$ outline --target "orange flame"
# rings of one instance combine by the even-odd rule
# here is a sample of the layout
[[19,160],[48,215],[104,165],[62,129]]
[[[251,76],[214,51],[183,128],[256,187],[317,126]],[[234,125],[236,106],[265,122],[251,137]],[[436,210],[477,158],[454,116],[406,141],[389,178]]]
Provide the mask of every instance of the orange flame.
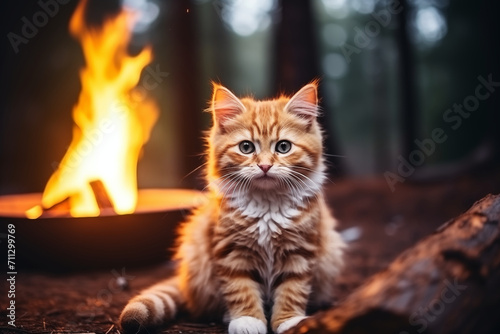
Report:
[[135,56],[128,56],[127,46],[131,36],[130,28],[134,17],[132,12],[123,10],[117,15],[106,20],[100,29],[88,27],[84,19],[86,0],[82,0],[78,6],[70,21],[70,31],[82,44],[86,66],[80,73],[82,88],[77,104],[73,110],[74,127],[72,141],[58,168],[48,181],[42,197],[42,206],[28,210],[27,217],[36,218],[44,208],[49,208],[69,198],[71,216],[96,216],[101,213],[90,183],[97,180],[102,182],[116,213],[125,214],[134,212],[137,201],[137,163],[142,147],[147,141],[158,114],[155,105],[148,100],[140,100],[140,106],[133,100],[134,88],[139,83],[141,71],[152,60],[152,52],[149,46]]

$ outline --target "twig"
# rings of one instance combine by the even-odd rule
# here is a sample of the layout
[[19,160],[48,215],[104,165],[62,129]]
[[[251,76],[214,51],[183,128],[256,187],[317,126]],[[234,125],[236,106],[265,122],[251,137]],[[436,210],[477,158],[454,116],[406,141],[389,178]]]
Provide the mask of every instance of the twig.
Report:
[[105,334],[111,333],[109,332],[115,327],[114,323],[106,332]]

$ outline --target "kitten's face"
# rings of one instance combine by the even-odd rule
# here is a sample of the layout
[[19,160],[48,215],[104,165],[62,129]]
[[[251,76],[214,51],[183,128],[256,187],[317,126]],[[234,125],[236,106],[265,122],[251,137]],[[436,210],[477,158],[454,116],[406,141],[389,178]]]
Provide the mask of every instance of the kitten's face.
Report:
[[220,86],[215,86],[213,106],[215,124],[210,137],[211,155],[211,179],[216,182],[218,190],[224,193],[240,193],[254,190],[271,191],[278,189],[298,192],[312,186],[310,182],[318,182],[323,170],[321,133],[316,120],[317,112],[317,103],[316,86],[311,84],[306,86],[293,97],[266,101],[256,101],[249,98],[239,99],[226,89]]

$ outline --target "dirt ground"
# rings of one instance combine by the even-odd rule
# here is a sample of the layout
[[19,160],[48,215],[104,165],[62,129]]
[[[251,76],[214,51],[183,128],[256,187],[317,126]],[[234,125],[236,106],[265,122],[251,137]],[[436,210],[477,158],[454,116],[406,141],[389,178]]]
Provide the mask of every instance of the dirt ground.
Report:
[[[327,187],[327,199],[339,221],[339,230],[344,231],[344,235],[352,239],[345,257],[346,267],[336,283],[339,303],[369,276],[384,268],[402,251],[433,231],[444,222],[468,209],[474,202],[489,193],[500,193],[500,173],[491,170],[438,183],[406,183],[397,185],[392,193],[383,179],[348,179],[336,181]],[[120,312],[129,298],[145,287],[168,275],[172,271],[168,263],[162,263],[152,267],[142,268],[112,268],[100,271],[60,274],[25,271],[18,273],[16,284],[16,328],[7,325],[6,279],[2,279],[2,297],[0,301],[0,333],[87,333],[114,334],[119,332],[116,322]],[[161,333],[226,333],[226,327],[220,324],[197,324],[182,320],[173,324]],[[125,277],[129,288],[123,289],[117,280],[119,276]]]

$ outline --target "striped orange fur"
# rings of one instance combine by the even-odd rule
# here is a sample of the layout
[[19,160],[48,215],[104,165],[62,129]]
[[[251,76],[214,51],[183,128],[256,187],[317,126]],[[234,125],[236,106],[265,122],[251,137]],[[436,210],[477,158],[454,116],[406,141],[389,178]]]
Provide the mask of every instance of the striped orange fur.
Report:
[[314,82],[305,86],[293,96],[264,101],[247,98],[239,99],[225,88],[215,83],[211,107],[214,123],[208,139],[208,160],[207,177],[210,200],[206,205],[195,210],[188,221],[181,226],[176,256],[178,267],[175,276],[144,291],[130,301],[123,311],[120,320],[122,328],[128,333],[134,333],[143,328],[148,330],[163,325],[174,318],[179,310],[188,311],[194,318],[224,318],[229,324],[229,333],[264,334],[270,329],[276,333],[281,333],[300,322],[306,315],[306,305],[330,303],[333,297],[332,282],[341,269],[343,242],[334,228],[337,223],[330,213],[322,194],[325,169],[322,150],[322,133],[316,119],[318,115],[317,84]]

